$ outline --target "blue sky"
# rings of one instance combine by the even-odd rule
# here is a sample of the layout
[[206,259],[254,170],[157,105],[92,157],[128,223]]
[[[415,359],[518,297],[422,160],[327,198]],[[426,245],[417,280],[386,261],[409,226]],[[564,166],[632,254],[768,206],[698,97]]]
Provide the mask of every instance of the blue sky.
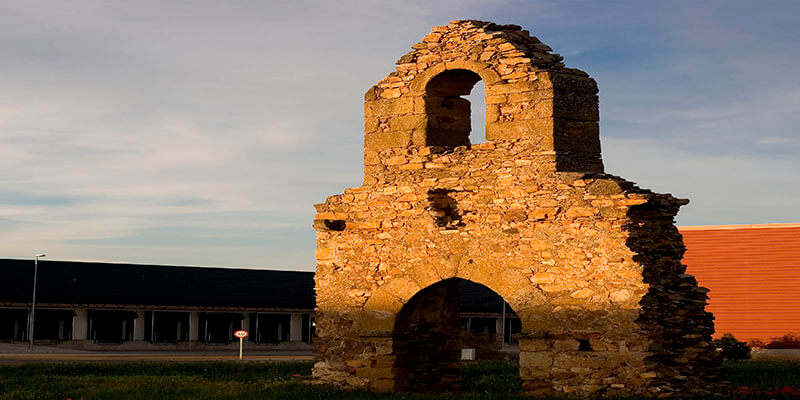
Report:
[[314,270],[313,204],[361,182],[363,92],[393,69],[394,62],[432,28],[454,19],[480,19],[521,25],[564,56],[566,65],[588,71],[599,82],[603,155],[607,171],[638,182],[641,186],[693,200],[677,217],[682,225],[800,222],[800,54],[800,2],[596,1],[384,1],[225,1],[146,1],[0,2],[0,180],[0,257],[25,258],[42,251],[55,259]]

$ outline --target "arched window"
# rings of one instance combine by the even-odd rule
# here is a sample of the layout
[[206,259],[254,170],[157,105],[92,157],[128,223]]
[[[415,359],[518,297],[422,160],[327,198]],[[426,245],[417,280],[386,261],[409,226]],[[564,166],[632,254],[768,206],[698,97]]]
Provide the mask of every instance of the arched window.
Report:
[[[474,108],[482,111],[480,117],[475,118],[475,121],[481,123],[480,128],[476,127],[478,131],[485,131],[485,104],[482,94],[478,95],[473,89],[481,79],[479,75],[471,71],[463,69],[456,69],[443,72],[435,76],[427,83],[425,102],[428,119],[427,124],[426,143],[431,146],[453,147],[469,145],[476,140],[470,141],[470,134],[475,125],[472,119],[473,111],[470,99],[463,97],[472,94],[471,98],[474,104],[480,105]],[[476,139],[479,143],[485,137],[485,133],[481,132]]]

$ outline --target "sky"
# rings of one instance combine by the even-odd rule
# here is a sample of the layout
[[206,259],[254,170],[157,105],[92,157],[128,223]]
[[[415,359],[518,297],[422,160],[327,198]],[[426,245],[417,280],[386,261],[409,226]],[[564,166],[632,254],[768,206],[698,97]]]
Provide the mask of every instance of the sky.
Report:
[[586,71],[599,82],[602,151],[607,172],[633,180],[641,186],[692,200],[677,216],[678,225],[785,223],[800,222],[800,29],[800,1],[448,1],[90,1],[0,1],[0,258],[29,258],[40,252],[53,259],[187,265],[314,270],[313,205],[362,182],[363,92],[395,68],[393,63],[435,26],[457,19],[477,19],[521,25],[565,58],[565,65]]

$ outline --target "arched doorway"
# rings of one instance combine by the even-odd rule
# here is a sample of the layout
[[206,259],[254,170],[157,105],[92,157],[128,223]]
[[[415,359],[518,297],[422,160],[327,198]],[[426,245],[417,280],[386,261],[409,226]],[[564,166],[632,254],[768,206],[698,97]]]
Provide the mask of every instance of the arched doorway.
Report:
[[[517,316],[498,294],[485,286],[459,278],[452,278],[441,281],[419,291],[405,304],[396,317],[392,338],[396,389],[415,392],[444,391],[459,391],[462,385],[460,370],[463,355],[473,359],[476,353],[485,357],[495,357],[504,350],[505,336],[514,334],[506,331],[507,323]],[[473,318],[476,323],[472,325]]]

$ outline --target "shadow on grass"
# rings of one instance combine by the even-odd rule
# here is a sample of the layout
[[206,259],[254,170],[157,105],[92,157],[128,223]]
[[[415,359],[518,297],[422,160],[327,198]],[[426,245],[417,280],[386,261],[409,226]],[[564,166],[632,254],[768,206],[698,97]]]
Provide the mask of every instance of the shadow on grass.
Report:
[[[343,390],[336,387],[308,384],[312,362],[212,362],[170,363],[158,362],[114,363],[34,364],[19,366],[0,366],[0,399],[38,400],[43,399],[125,400],[142,399],[154,400],[291,399],[344,399],[367,400],[387,399],[410,400],[424,399],[439,400],[523,399],[517,364],[499,361],[484,361],[463,364],[462,371],[464,393],[422,394],[399,393],[385,394]],[[736,390],[720,398],[755,398],[800,399],[800,363],[765,361],[726,362],[724,368],[726,380],[730,381]],[[786,387],[799,389],[796,397],[793,391],[786,392]],[[740,387],[748,387],[746,396],[740,392]]]

